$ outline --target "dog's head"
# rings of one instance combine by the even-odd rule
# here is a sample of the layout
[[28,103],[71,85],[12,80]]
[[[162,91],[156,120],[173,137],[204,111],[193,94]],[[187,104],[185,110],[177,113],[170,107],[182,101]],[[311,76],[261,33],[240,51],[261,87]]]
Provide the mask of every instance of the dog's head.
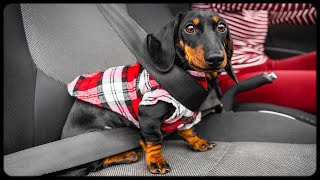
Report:
[[148,51],[157,70],[164,72],[169,71],[174,64],[176,57],[176,53],[178,56],[180,61],[178,65],[186,66],[197,71],[210,72],[215,72],[222,68],[224,68],[229,76],[237,83],[238,83],[231,64],[231,59],[233,52],[233,45],[230,32],[227,24],[217,13],[207,10],[209,11],[191,11],[179,14],[165,26],[155,33],[147,35],[147,43]]

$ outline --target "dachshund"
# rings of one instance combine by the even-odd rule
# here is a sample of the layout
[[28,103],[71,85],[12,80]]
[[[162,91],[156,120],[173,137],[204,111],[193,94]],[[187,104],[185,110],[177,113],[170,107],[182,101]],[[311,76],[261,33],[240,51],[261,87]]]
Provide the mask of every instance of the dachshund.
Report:
[[[195,71],[203,73],[206,80],[209,81],[216,76],[219,70],[223,68],[232,79],[237,82],[237,79],[233,71],[231,64],[231,59],[233,52],[233,45],[231,35],[226,22],[216,13],[212,11],[197,10],[180,13],[166,25],[160,29],[155,33],[148,34],[146,38],[147,47],[146,51],[153,57],[152,62],[160,71],[165,71],[175,65],[179,66],[187,71]],[[141,146],[145,154],[146,164],[150,172],[156,174],[164,174],[170,172],[170,167],[161,153],[163,137],[167,134],[161,130],[164,120],[171,116],[176,110],[175,106],[163,100],[151,105],[139,105],[138,110],[139,129],[132,121],[128,121],[125,117],[114,111],[92,105],[88,103],[76,100],[70,112],[63,129],[61,137],[62,139],[92,131],[111,129],[122,127],[129,127],[137,129],[141,133],[140,148],[118,154],[65,171],[59,172],[66,175],[82,175],[108,167],[113,165],[125,163],[132,163],[138,161],[141,153]],[[213,148],[215,144],[197,136],[192,127],[183,129],[179,128],[173,130],[184,139],[191,149],[198,151],[206,151]]]

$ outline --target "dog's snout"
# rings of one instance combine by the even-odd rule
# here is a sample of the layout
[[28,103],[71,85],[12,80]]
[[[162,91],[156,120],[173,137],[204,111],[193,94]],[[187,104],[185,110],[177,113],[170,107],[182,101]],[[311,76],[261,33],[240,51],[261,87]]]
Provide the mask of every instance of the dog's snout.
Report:
[[224,58],[223,54],[219,55],[221,54],[213,54],[209,56],[206,58],[206,63],[211,66],[218,66],[223,63],[224,59]]

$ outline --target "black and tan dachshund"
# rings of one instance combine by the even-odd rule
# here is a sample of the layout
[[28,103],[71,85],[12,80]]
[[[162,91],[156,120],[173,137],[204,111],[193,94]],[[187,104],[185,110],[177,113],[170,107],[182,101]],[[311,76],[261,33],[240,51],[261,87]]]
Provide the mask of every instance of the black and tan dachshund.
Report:
[[[190,12],[181,13],[156,33],[148,34],[147,38],[148,46],[147,44],[148,52],[152,53],[152,57],[157,57],[154,63],[159,69],[167,69],[174,64],[180,66],[186,70],[194,70],[204,72],[208,80],[215,77],[219,69],[224,68],[231,78],[237,81],[231,65],[231,57],[233,53],[233,46],[231,36],[227,24],[217,13],[210,11],[188,11]],[[141,146],[145,153],[146,164],[151,173],[160,174],[164,174],[170,172],[170,167],[161,153],[163,135],[160,130],[161,123],[165,118],[170,116],[174,111],[174,106],[168,103],[160,101],[153,106],[139,106],[139,116],[140,130],[142,139],[140,142]],[[105,130],[105,125],[111,128],[126,127],[137,128],[130,121],[118,114],[109,110],[76,100],[73,106],[63,129],[62,138],[65,138],[96,130]],[[66,175],[81,175],[107,167],[112,165],[124,163],[132,163],[138,161],[140,154],[140,150],[133,150],[116,155],[72,169],[77,171],[65,171]],[[189,145],[193,150],[200,151],[206,151],[213,148],[215,144],[200,138],[196,135],[192,128],[184,130],[177,130],[177,132]]]

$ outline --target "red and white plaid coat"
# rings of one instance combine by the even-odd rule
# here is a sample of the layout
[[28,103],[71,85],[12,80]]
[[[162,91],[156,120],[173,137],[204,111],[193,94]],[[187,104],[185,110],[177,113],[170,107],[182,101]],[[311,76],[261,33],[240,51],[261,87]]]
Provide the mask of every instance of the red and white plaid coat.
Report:
[[[95,105],[101,107],[109,109],[125,117],[139,128],[138,113],[138,105],[153,105],[160,101],[170,103],[176,108],[175,111],[171,117],[163,121],[161,129],[166,132],[171,132],[177,129],[182,130],[190,128],[201,120],[201,112],[192,112],[176,100],[154,80],[152,76],[142,67],[140,63],[137,63],[132,65],[115,67],[107,69],[106,71],[81,75],[75,78],[72,82],[68,84],[68,90],[69,94],[81,100]],[[208,85],[203,72],[191,71],[187,71],[194,76],[203,87],[208,88]]]

